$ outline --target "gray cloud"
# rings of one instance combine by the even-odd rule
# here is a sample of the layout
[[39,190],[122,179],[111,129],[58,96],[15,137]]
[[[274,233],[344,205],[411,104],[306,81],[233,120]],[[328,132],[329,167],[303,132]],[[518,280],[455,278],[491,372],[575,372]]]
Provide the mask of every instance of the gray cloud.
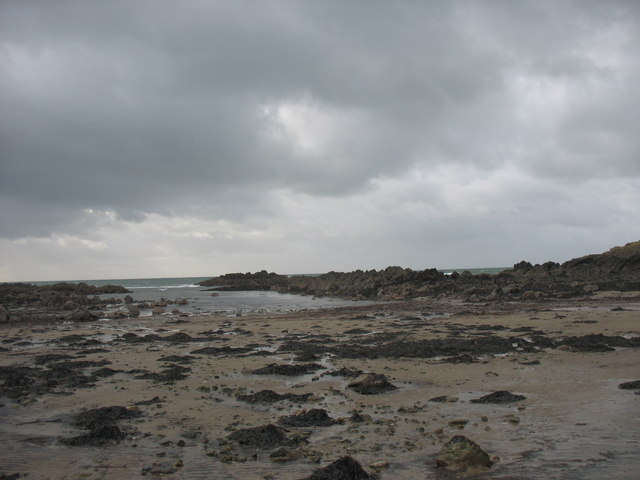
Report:
[[[469,222],[502,225],[534,221],[522,211],[544,212],[541,190],[547,200],[578,183],[587,188],[591,179],[609,179],[611,190],[640,175],[639,144],[640,9],[635,2],[409,2],[228,2],[114,1],[110,2],[5,0],[0,3],[0,198],[1,238],[14,239],[68,234],[84,238],[100,230],[88,210],[112,212],[116,222],[148,223],[151,213],[174,219],[185,215],[205,221],[231,221],[239,228],[251,229],[259,219],[269,219],[285,230],[293,225],[281,222],[285,200],[276,192],[308,196],[321,204],[335,198],[351,209],[353,199],[382,192],[379,181],[409,178],[414,171],[459,173],[442,181],[462,185],[489,179],[495,172],[514,172],[550,185],[527,196],[506,193],[496,202],[512,206],[511,213],[486,217],[462,214],[437,182],[429,182],[432,196],[423,202],[418,193],[406,201],[441,210],[445,219],[421,218],[418,224],[397,225],[389,238],[414,231],[446,238]],[[605,198],[610,212],[638,213]],[[398,188],[384,202],[397,205],[405,189]],[[570,213],[581,200],[573,197]]]

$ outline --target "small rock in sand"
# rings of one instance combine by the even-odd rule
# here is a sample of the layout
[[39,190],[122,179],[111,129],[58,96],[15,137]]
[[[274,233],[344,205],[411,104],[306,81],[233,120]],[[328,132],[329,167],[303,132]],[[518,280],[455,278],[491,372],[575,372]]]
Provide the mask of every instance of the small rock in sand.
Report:
[[348,387],[357,392],[358,393],[367,395],[384,393],[395,390],[398,388],[390,383],[385,375],[371,373],[363,376],[359,379],[349,384]]
[[484,404],[488,403],[495,404],[506,404],[524,400],[527,398],[522,395],[513,394],[507,391],[497,391],[490,394],[488,394],[480,398],[471,400],[471,403],[477,403]]
[[476,467],[490,467],[492,462],[488,454],[483,450],[477,444],[466,437],[461,435],[456,435],[447,442],[441,450],[436,460],[437,466],[455,470],[459,470]]

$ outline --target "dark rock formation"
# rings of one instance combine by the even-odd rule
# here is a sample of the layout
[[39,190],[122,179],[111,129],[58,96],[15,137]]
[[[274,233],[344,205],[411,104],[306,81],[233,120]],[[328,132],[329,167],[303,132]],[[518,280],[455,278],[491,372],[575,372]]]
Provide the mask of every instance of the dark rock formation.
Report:
[[187,379],[189,377],[185,373],[191,372],[191,368],[171,364],[159,372],[147,373],[134,377],[137,379],[145,379],[152,380],[159,383],[174,383],[175,381]]
[[198,283],[199,286],[215,287],[215,290],[244,291],[257,290],[270,290],[287,286],[288,277],[272,273],[263,270],[255,273],[232,273],[209,279]]
[[524,400],[527,398],[522,395],[513,394],[507,391],[497,391],[490,394],[488,394],[480,398],[471,400],[472,403],[477,403],[484,404],[488,403],[493,404],[506,404]]
[[[0,312],[0,321],[36,321],[40,322],[57,321],[91,321],[100,317],[91,310],[103,308],[106,303],[117,303],[118,299],[101,300],[98,295],[130,292],[122,286],[108,285],[98,287],[85,284],[61,283],[50,285],[37,285],[22,283],[0,283],[0,302],[2,306]],[[1,313],[6,312],[6,316]]]
[[273,375],[296,376],[305,375],[324,368],[322,365],[313,363],[309,364],[289,364],[285,365],[275,364],[271,364],[265,367],[253,371],[252,373],[258,375]]
[[366,374],[359,379],[349,384],[348,387],[358,393],[367,395],[384,393],[395,390],[398,388],[390,383],[386,376],[379,374],[369,373],[371,374]]
[[70,446],[101,446],[118,443],[126,437],[117,424],[119,420],[135,418],[142,414],[135,408],[128,408],[120,406],[112,406],[93,409],[78,414],[75,418],[73,424],[78,427],[89,430],[89,432],[75,437],[61,439],[61,443]]
[[640,380],[635,380],[637,381],[632,381],[623,383],[619,385],[620,390],[621,389],[627,389],[629,390],[640,389]]
[[269,449],[282,446],[292,446],[298,443],[296,440],[288,437],[283,429],[271,424],[262,426],[237,430],[229,435],[226,439],[248,447],[254,447],[262,449]]
[[378,477],[374,475],[368,474],[356,460],[349,456],[345,456],[325,467],[302,480],[374,480]]
[[364,299],[392,300],[444,295],[462,296],[470,300],[484,301],[503,299],[515,299],[534,300],[546,297],[560,298],[591,294],[596,291],[605,289],[622,290],[640,290],[640,242],[634,242],[622,247],[616,247],[602,254],[585,256],[562,263],[547,262],[541,265],[534,265],[524,261],[517,263],[513,268],[494,275],[484,274],[475,275],[465,272],[446,275],[434,269],[418,271],[394,266],[382,270],[356,271],[347,273],[331,272],[316,276],[295,276],[289,277],[261,272],[254,274],[233,274],[212,279],[202,283],[208,285],[216,285],[228,290],[271,289],[279,292]]
[[279,424],[287,427],[300,427],[323,426],[329,426],[338,423],[337,421],[329,416],[326,410],[322,409],[312,409],[310,410],[303,410],[292,415],[281,417],[278,421]]
[[252,404],[269,404],[285,400],[297,403],[305,403],[312,394],[279,394],[271,390],[262,390],[253,394],[243,394],[237,395],[236,399]]

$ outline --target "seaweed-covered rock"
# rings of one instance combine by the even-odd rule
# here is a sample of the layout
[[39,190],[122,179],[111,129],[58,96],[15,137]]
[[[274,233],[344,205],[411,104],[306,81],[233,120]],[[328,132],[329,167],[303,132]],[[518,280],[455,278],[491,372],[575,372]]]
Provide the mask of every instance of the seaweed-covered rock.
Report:
[[217,356],[226,355],[242,354],[254,351],[252,348],[244,347],[231,347],[226,345],[221,347],[215,347],[211,346],[200,348],[189,353],[194,354],[198,354],[215,355]]
[[263,375],[273,375],[296,376],[305,375],[324,368],[323,366],[315,363],[308,364],[293,364],[289,365],[271,364],[267,366],[253,371],[252,374]]
[[329,416],[326,410],[322,409],[311,409],[309,410],[303,410],[291,415],[282,417],[277,421],[281,425],[291,427],[331,426],[339,422]]
[[356,460],[349,456],[345,456],[335,461],[329,465],[323,468],[318,470],[310,476],[302,480],[375,480],[377,476],[367,473]]
[[111,406],[93,409],[83,412],[75,416],[73,423],[75,426],[90,430],[89,432],[75,437],[61,439],[61,443],[70,446],[101,446],[118,443],[126,437],[117,424],[119,420],[135,418],[141,415],[140,411],[136,408],[129,408],[121,406]]
[[136,408],[129,408],[122,406],[111,406],[109,407],[102,407],[88,410],[77,415],[76,416],[73,423],[77,426],[89,429],[93,429],[102,426],[112,424],[120,420],[139,417],[142,413]]
[[384,393],[398,389],[395,385],[391,384],[385,375],[370,373],[371,374],[366,374],[347,386],[358,393],[367,395]]
[[192,370],[188,367],[184,367],[177,365],[170,365],[160,372],[145,373],[135,377],[137,379],[147,379],[155,381],[161,383],[172,383],[179,380],[183,380],[189,377],[188,375],[184,375]]
[[572,351],[587,352],[606,352],[615,351],[615,346],[625,347],[628,343],[624,337],[614,336],[607,336],[600,334],[592,334],[579,337],[567,337],[558,342],[559,346],[569,347]]
[[506,404],[524,400],[527,398],[522,395],[513,394],[507,391],[497,391],[490,394],[488,394],[477,399],[472,399],[471,402],[473,403],[488,404],[486,403],[497,404]]
[[268,449],[283,446],[292,446],[298,443],[295,439],[289,438],[286,434],[284,430],[272,424],[243,429],[238,430],[230,434],[227,439],[243,446],[254,447],[262,449]]
[[236,399],[252,404],[271,404],[280,401],[287,400],[296,403],[305,403],[312,394],[309,393],[305,394],[279,394],[271,390],[262,390],[253,394],[243,394],[237,395]]
[[476,443],[464,436],[460,435],[456,435],[449,440],[442,448],[437,458],[436,462],[437,466],[455,470],[466,469],[470,467],[492,467],[492,462],[488,454],[483,450]]
[[110,444],[116,444],[125,438],[125,434],[120,429],[117,425],[105,425],[98,428],[92,429],[88,433],[73,437],[61,439],[61,443],[70,446],[104,446]]

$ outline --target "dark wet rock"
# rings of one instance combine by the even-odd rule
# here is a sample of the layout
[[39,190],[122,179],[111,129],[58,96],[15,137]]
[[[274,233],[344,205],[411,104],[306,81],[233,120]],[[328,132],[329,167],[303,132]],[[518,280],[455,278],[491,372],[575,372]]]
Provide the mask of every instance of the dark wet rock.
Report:
[[125,434],[120,429],[117,425],[105,425],[92,430],[85,434],[68,438],[64,438],[60,440],[61,443],[70,446],[104,446],[110,444],[116,444],[125,438]]
[[305,375],[324,368],[322,365],[313,363],[309,364],[293,364],[287,365],[275,364],[271,364],[267,366],[253,371],[252,373],[258,375],[273,375],[296,376]]
[[89,430],[89,432],[75,437],[60,439],[61,443],[70,446],[104,446],[110,444],[117,444],[126,437],[117,424],[120,420],[131,419],[142,415],[137,409],[120,406],[112,406],[93,409],[83,412],[75,416],[73,424],[78,427]]
[[152,405],[162,403],[160,402],[164,401],[157,396],[155,396],[155,397],[149,400],[140,401],[135,403],[135,405]]
[[360,376],[364,373],[362,370],[356,369],[351,369],[344,367],[337,370],[333,370],[323,373],[322,376],[339,376],[347,378],[356,378]]
[[477,325],[470,328],[472,328],[476,330],[483,331],[502,331],[507,330],[510,328],[500,325],[496,325],[480,324],[482,325]]
[[302,480],[373,480],[377,479],[377,476],[367,473],[358,462],[348,455],[337,460],[325,467],[315,472],[310,476]]
[[312,394],[279,394],[271,390],[262,390],[253,394],[243,394],[237,395],[236,399],[252,404],[269,404],[285,400],[297,403],[305,403]]
[[372,345],[343,344],[326,349],[327,352],[343,358],[365,358],[369,359],[386,358],[419,358],[452,357],[465,354],[476,356],[492,354],[501,354],[515,351],[519,348],[533,348],[535,344],[525,342],[521,339],[514,338],[505,338],[497,336],[483,336],[469,339],[454,338],[434,339],[429,339],[413,341],[404,339],[387,342],[378,342]]
[[348,387],[358,393],[367,395],[384,393],[395,390],[398,388],[390,383],[385,375],[370,373],[371,374],[366,374],[359,379],[349,384]]
[[109,377],[122,372],[122,370],[120,370],[112,369],[108,367],[104,367],[93,372],[93,375],[99,377],[103,378],[104,377]]
[[589,352],[604,352],[615,351],[615,347],[632,347],[639,346],[637,342],[633,339],[629,339],[619,336],[608,336],[601,334],[593,334],[580,337],[567,337],[557,342],[557,345],[569,347],[572,351]]
[[97,361],[86,360],[72,361],[64,361],[53,363],[50,368],[75,370],[79,370],[87,368],[96,367],[103,367],[112,363],[108,360],[104,359]]
[[58,339],[57,341],[62,343],[73,344],[77,344],[84,343],[87,339],[87,338],[81,335],[76,334],[72,334],[70,335],[64,336]]
[[284,446],[292,446],[297,445],[298,441],[287,436],[284,430],[272,424],[267,425],[237,430],[229,435],[227,439],[243,446],[254,447],[262,449],[269,449]]
[[640,380],[635,380],[637,381],[632,381],[623,383],[619,385],[620,390],[621,389],[626,389],[630,390],[635,389],[640,389]]
[[268,290],[281,286],[285,286],[288,281],[288,276],[280,275],[263,270],[255,273],[232,273],[209,279],[198,283],[199,286],[216,287],[215,290],[230,291]]
[[20,389],[24,387],[28,387],[35,382],[35,377],[41,372],[38,370],[30,367],[18,366],[2,366],[0,369],[0,380],[4,380],[3,389]]
[[163,356],[159,358],[159,361],[164,362],[170,362],[184,364],[188,364],[197,358],[187,355],[183,356],[177,355],[170,355],[168,356]]
[[458,470],[476,467],[492,467],[492,462],[488,454],[483,450],[477,444],[466,437],[461,435],[456,435],[445,444],[440,451],[436,461],[437,466],[451,469]]
[[218,356],[227,355],[232,355],[248,353],[253,351],[253,349],[246,347],[230,347],[226,345],[222,347],[206,347],[192,351],[191,354],[202,354]]
[[355,328],[347,330],[343,333],[347,334],[358,335],[364,334],[368,334],[372,332],[371,331],[361,328]]
[[292,415],[282,417],[277,421],[281,425],[289,427],[300,427],[323,426],[330,426],[339,422],[329,416],[326,410],[322,409],[311,409],[309,410],[303,410]]
[[137,379],[145,379],[152,380],[159,383],[171,383],[188,378],[185,374],[191,371],[190,368],[177,365],[171,365],[160,372],[147,372],[135,377]]
[[0,474],[0,480],[17,480],[23,476],[19,473],[14,473],[12,474]]
[[30,396],[35,397],[48,393],[66,394],[65,389],[89,388],[94,386],[96,376],[88,376],[81,373],[82,368],[75,367],[73,362],[68,362],[72,365],[64,365],[65,362],[51,364],[47,370],[22,366],[12,366],[0,367],[0,380],[5,380],[0,386],[0,396],[5,396],[16,400]]
[[88,429],[94,429],[103,426],[113,424],[121,420],[140,417],[141,413],[137,408],[130,408],[122,406],[111,406],[109,407],[102,407],[88,410],[80,413],[75,416],[73,423],[76,426]]
[[91,388],[95,386],[96,377],[84,374],[79,370],[83,370],[72,366],[68,366],[61,364],[54,364],[45,372],[41,373],[41,378],[44,382],[41,386],[42,390],[48,392],[66,388],[73,390],[80,388]]
[[522,395],[513,394],[507,391],[497,391],[490,394],[488,394],[480,398],[471,400],[472,403],[487,404],[506,404],[524,400],[527,398]]
[[87,309],[81,308],[73,311],[71,313],[67,318],[69,321],[76,322],[88,322],[95,321],[100,319],[100,315],[90,311]]
[[155,334],[141,335],[140,336],[129,332],[122,335],[119,339],[128,343],[147,343],[158,342],[164,340],[160,336]]
[[201,339],[198,339],[194,338],[187,334],[179,332],[169,336],[163,338],[162,340],[167,341],[173,343],[188,343],[194,341],[201,341]]
[[34,358],[34,363],[37,365],[41,365],[50,363],[57,362],[74,358],[74,357],[70,355],[60,354],[42,354],[44,355],[39,355]]

